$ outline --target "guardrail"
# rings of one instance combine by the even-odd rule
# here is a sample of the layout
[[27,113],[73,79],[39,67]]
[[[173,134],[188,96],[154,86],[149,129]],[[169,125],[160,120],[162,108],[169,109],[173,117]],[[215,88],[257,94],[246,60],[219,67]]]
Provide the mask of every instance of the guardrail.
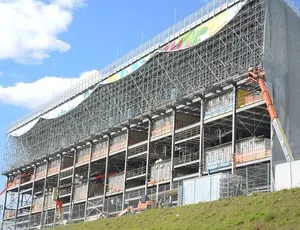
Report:
[[145,173],[146,173],[146,167],[139,167],[141,168],[132,169],[134,170],[127,171],[126,175],[127,177],[127,179],[133,177],[141,175]]
[[199,159],[199,152],[193,152],[195,153],[191,153],[183,156],[182,157],[174,158],[174,166],[182,164],[191,162]]

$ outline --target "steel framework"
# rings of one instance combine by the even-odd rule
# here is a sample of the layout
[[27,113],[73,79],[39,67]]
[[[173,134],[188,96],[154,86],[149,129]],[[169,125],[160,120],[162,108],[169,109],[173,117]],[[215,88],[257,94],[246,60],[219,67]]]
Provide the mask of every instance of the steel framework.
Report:
[[[145,64],[135,72],[116,82],[98,87],[87,99],[70,112],[58,118],[50,120],[42,119],[27,133],[19,137],[7,136],[5,168],[4,174],[8,177],[6,197],[4,206],[2,226],[14,229],[34,229],[72,222],[87,221],[114,216],[128,206],[137,206],[141,196],[146,195],[160,207],[180,204],[179,189],[185,179],[199,177],[220,172],[238,175],[231,178],[240,178],[240,190],[245,194],[270,190],[270,146],[271,126],[264,102],[256,85],[247,82],[243,79],[249,68],[263,64],[264,9],[264,0],[219,1],[215,0],[212,14],[207,7],[204,15],[215,15],[221,10],[241,2],[245,3],[237,15],[213,37],[191,48],[174,52],[158,52]],[[54,101],[39,110],[36,116],[79,93],[79,88]],[[229,181],[224,186],[222,197],[236,196],[236,187],[230,187],[233,183]],[[9,133],[35,117],[31,116],[10,128]],[[64,203],[60,211],[54,201],[57,194]],[[95,85],[93,81],[79,87],[84,90]],[[110,73],[107,69],[102,75]]]
[[235,76],[245,72],[249,67],[258,65],[262,63],[263,30],[263,1],[250,1],[234,19],[214,37],[193,48],[176,52],[166,53],[159,53],[138,70],[127,77],[112,84],[100,86],[90,97],[74,110],[59,118],[52,120],[40,120],[33,129],[24,135],[16,138],[8,136],[5,158],[6,170],[21,166],[34,161],[48,154],[52,154],[85,138],[105,131],[112,127],[129,120],[148,115],[155,111],[183,98],[191,98],[198,93],[204,93],[204,90],[222,82],[228,81]]

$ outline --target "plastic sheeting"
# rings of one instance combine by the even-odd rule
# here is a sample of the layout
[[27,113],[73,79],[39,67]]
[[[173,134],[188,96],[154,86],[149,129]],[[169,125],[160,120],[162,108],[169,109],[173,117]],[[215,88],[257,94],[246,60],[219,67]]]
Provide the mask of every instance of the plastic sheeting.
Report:
[[97,85],[93,90],[89,90],[84,93],[79,95],[73,99],[68,101],[43,115],[36,119],[30,122],[18,129],[10,133],[11,136],[15,136],[16,137],[21,136],[30,130],[37,124],[40,119],[54,119],[64,115],[71,111],[84,101],[97,87]]
[[239,11],[244,4],[244,2],[240,2],[232,7],[216,16],[204,23],[200,25],[169,43],[160,50],[165,51],[176,51],[189,48],[198,44],[213,36],[214,35],[219,31],[230,21],[234,18],[234,17]]
[[[287,136],[292,151],[296,159],[300,159],[300,122],[299,118],[300,110],[300,40],[300,19],[286,4],[283,0],[265,0],[265,26],[264,49],[264,66],[266,74],[267,83],[272,86],[274,102],[280,119]],[[275,165],[286,161],[276,134],[274,132],[272,143],[272,167],[274,171],[274,165]]]

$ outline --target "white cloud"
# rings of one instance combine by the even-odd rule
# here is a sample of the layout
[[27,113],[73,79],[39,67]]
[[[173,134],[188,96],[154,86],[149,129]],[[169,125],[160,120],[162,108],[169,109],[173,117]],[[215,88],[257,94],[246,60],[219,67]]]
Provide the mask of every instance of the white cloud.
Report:
[[58,35],[63,32],[67,31],[72,19],[72,14],[74,9],[83,5],[86,0],[51,0],[47,2],[40,0],[0,0],[0,13],[1,17],[0,24],[0,29],[1,33],[0,40],[0,59],[12,59],[22,63],[33,62],[41,62],[43,59],[48,58],[51,51],[55,51],[64,52],[69,50],[71,46],[66,42],[59,39]]
[[24,107],[26,108],[33,109],[43,104],[53,97],[64,91],[80,81],[88,77],[97,72],[96,70],[93,70],[82,73],[78,78],[66,78],[51,76],[46,76],[34,82],[30,83],[19,82],[12,86],[8,87],[4,87],[0,86],[0,101],[1,103]]

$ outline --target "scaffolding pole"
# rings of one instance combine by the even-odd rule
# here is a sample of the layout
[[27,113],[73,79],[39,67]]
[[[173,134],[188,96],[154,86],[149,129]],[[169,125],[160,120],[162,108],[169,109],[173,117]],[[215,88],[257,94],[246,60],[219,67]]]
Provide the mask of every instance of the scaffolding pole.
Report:
[[[173,108],[173,118],[172,131],[172,135],[171,152],[171,159],[170,176],[170,189],[174,188],[173,187],[173,183],[174,169],[174,161],[175,145],[175,138],[176,122],[176,108],[177,107]],[[170,199],[171,201],[171,197],[170,195]]]
[[[57,188],[59,187],[60,183],[61,172],[62,164],[62,158],[63,160],[62,154],[59,154],[60,159],[59,168],[58,177],[57,184]],[[55,226],[56,222],[57,209],[57,205],[56,204],[54,211],[54,221],[53,226]]]
[[233,96],[232,113],[232,168],[231,173],[234,175],[236,175],[236,114],[237,96],[237,89],[236,85],[233,85]]
[[126,143],[125,158],[124,173],[124,177],[123,181],[124,183],[123,189],[122,204],[122,210],[124,210],[125,206],[125,196],[127,177],[127,173],[128,157],[128,151],[130,136],[130,128],[129,126],[125,129],[127,129],[127,138]]
[[85,202],[84,218],[84,221],[86,221],[87,210],[88,206],[89,190],[90,182],[91,166],[92,156],[93,150],[93,146],[92,142],[89,142],[90,146],[89,159],[88,167],[88,171],[87,178],[88,178],[87,183],[87,194]]
[[17,223],[16,225],[18,212],[19,206],[20,193],[21,181],[21,171],[19,171],[19,181],[18,190],[17,203],[15,216],[14,225],[14,229],[16,230],[17,228]]
[[145,185],[145,195],[147,195],[148,185],[149,171],[150,163],[149,165],[150,155],[150,148],[151,136],[152,122],[151,118],[147,119],[149,120],[148,127],[148,132],[147,147],[147,151],[146,164],[146,168]]
[[73,198],[74,186],[75,168],[76,164],[77,150],[78,149],[74,149],[74,153],[73,166],[72,178],[71,189],[70,199],[69,208],[69,221],[73,220],[72,219],[73,202]]
[[49,161],[48,159],[44,159],[46,160],[46,170],[44,182],[43,191],[43,196],[42,207],[41,216],[40,225],[42,229],[43,227],[43,220],[45,205],[45,197],[47,186],[47,179],[48,173]]
[[[270,175],[271,179],[270,177],[271,183],[270,183],[271,185],[271,192],[275,191],[274,176],[273,165],[273,160],[274,162],[272,151],[271,153],[270,166]],[[273,150],[273,143],[274,133],[274,129],[271,118],[270,121],[270,141],[271,139],[270,147],[271,151]]]
[[104,213],[105,204],[106,198],[107,187],[108,167],[109,160],[110,146],[110,136],[108,133],[107,138],[107,152],[105,166],[105,173],[104,184],[103,197],[103,201],[102,212]]
[[35,163],[34,168],[33,180],[32,185],[31,200],[29,214],[28,225],[28,229],[30,229],[30,225],[31,217],[32,209],[34,197],[34,190],[35,186],[36,174],[37,167]]
[[3,230],[3,226],[5,217],[6,206],[7,200],[7,195],[8,183],[9,179],[7,175],[6,180],[6,185],[5,189],[6,187],[4,198],[3,211],[2,215],[1,230]]
[[200,98],[201,107],[200,110],[200,129],[199,146],[199,177],[201,177],[203,173],[204,159],[203,152],[204,154],[204,105],[204,100],[202,96]]

